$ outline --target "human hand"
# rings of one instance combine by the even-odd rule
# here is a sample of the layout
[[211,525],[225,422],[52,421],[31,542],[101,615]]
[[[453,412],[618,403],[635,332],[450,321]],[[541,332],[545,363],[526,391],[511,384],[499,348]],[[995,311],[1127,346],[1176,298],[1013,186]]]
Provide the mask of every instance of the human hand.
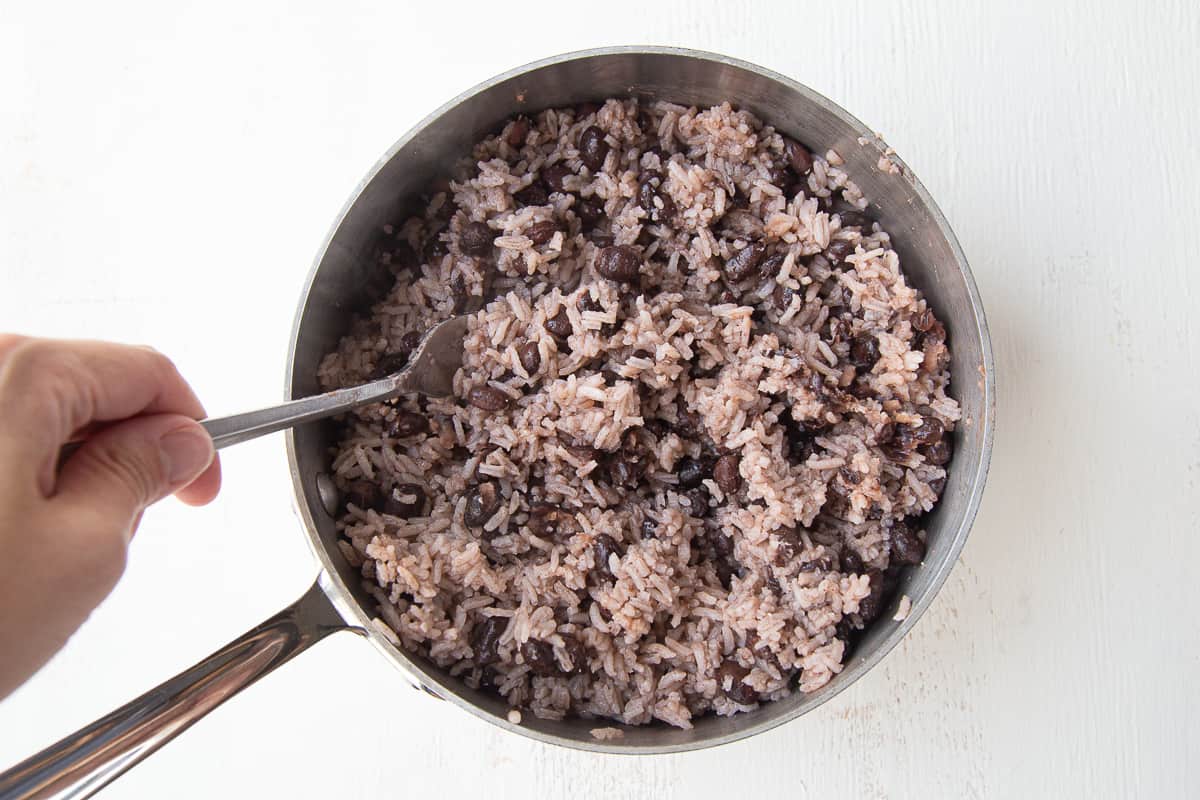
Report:
[[[203,505],[215,498],[220,486],[220,470],[211,439],[195,420],[205,416],[200,403],[168,358],[148,348],[84,341],[59,341],[0,335],[0,699],[9,694],[51,657],[112,589],[124,569],[127,547],[146,507],[172,493],[190,505]],[[77,439],[86,440],[59,468],[60,448]]]

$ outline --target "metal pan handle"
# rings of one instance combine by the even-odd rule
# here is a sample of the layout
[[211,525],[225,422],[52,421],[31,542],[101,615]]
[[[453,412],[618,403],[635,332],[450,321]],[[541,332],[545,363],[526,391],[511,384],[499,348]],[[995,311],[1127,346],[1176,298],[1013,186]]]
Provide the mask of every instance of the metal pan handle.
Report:
[[347,629],[362,632],[347,625],[328,599],[317,580],[302,598],[187,670],[104,717],[0,774],[0,799],[9,800],[32,798],[88,798],[235,694],[333,632]]

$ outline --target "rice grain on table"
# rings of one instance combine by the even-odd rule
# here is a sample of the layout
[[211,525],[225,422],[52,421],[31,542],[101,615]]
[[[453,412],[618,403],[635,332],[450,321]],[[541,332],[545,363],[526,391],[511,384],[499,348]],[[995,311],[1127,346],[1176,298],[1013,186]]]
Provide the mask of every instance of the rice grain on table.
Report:
[[[867,203],[834,151],[793,159],[797,145],[744,111],[611,99],[598,108],[552,109],[506,127],[474,146],[472,168],[434,190],[421,213],[382,228],[374,258],[391,286],[322,362],[319,377],[325,389],[356,384],[403,361],[418,335],[450,315],[470,314],[462,364],[450,398],[402,398],[348,414],[329,461],[344,499],[339,548],[379,605],[375,624],[394,644],[508,700],[516,723],[523,708],[546,720],[577,716],[633,725],[656,721],[687,728],[699,714],[735,714],[798,691],[814,691],[839,672],[858,631],[885,613],[898,571],[919,564],[926,545],[921,520],[942,493],[959,406],[950,395],[946,332],[917,289],[907,284],[888,234],[866,216]],[[591,734],[601,741],[620,737],[619,727],[597,727]],[[901,620],[911,607],[906,596],[890,616]]]

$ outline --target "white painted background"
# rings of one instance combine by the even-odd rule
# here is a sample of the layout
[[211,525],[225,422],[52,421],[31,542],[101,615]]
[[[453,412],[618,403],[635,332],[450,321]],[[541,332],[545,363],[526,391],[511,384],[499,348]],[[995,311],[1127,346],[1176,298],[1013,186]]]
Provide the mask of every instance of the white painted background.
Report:
[[[1197,587],[1200,460],[1197,257],[1200,11],[1194,3],[798,2],[594,2],[586,17],[569,3],[493,3],[477,11],[449,1],[367,7],[349,3],[2,3],[0,21],[0,329],[153,343],[173,357],[215,413],[277,400],[294,302],[314,253],[344,199],[378,155],[425,113],[472,84],[525,61],[584,46],[644,42],[701,47],[748,59],[800,79],[882,131],[939,200],[973,265],[991,324],[999,379],[998,433],[987,496],[964,555],[934,606],[905,643],[852,689],[803,719],[752,740],[701,754],[633,759],[575,753],[512,737],[407,687],[371,647],[349,634],[331,638],[231,702],[109,788],[105,797],[647,797],[1195,797],[1200,790],[1200,592]],[[17,760],[173,674],[295,598],[316,573],[293,516],[281,439],[243,444],[224,457],[226,488],[214,506],[195,512],[170,501],[147,515],[122,584],[58,658],[0,708],[0,766]],[[371,700],[351,699],[362,685],[378,687]]]

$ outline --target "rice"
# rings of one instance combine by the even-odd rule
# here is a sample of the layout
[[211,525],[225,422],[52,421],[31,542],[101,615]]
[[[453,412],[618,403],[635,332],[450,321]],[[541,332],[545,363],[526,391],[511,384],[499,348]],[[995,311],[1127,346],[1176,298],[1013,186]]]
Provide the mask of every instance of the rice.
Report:
[[[735,714],[798,691],[814,691],[838,673],[859,631],[882,614],[901,569],[921,562],[926,548],[920,520],[942,493],[959,406],[950,396],[946,331],[902,273],[898,257],[834,152],[816,156],[729,104],[707,109],[615,99],[596,107],[551,110],[510,122],[473,148],[473,169],[434,189],[420,214],[384,227],[374,256],[386,291],[323,361],[318,375],[324,388],[351,385],[399,367],[423,331],[454,314],[470,314],[463,364],[450,398],[403,398],[349,414],[329,462],[344,499],[340,548],[379,605],[377,624],[399,646],[440,666],[472,687],[485,687],[542,719],[584,717],[631,725],[658,721],[687,729],[699,714]],[[620,727],[592,730],[601,740],[620,736]]]

